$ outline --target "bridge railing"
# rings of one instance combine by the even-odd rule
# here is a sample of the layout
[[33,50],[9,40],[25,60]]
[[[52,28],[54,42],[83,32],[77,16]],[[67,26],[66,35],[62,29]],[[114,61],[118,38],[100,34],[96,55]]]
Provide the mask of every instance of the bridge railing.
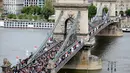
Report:
[[57,42],[56,42],[48,48],[47,49],[49,50],[45,51],[41,51],[43,52],[41,53],[38,55],[37,55],[35,59],[39,58],[40,57],[45,53],[47,53],[47,51],[51,50],[53,48],[57,45],[61,43],[62,42],[64,41],[59,41]]
[[[91,22],[89,23],[89,25],[91,29],[89,31],[90,38],[89,39],[90,39],[95,36],[96,34],[99,33],[102,29],[109,25],[111,23],[114,22],[109,18],[110,6],[108,11],[105,16],[103,17],[103,20],[100,22],[99,23],[96,23],[96,21],[93,21],[93,23]],[[95,26],[91,24],[95,24],[96,23],[96,24],[99,24]],[[95,23],[94,22],[95,22]]]
[[43,49],[47,43],[48,39],[53,36],[53,33],[60,20],[63,15],[63,11],[61,11],[61,12],[56,22],[56,23],[50,33],[43,42],[39,48],[33,55],[31,58],[32,59],[29,59],[28,63],[32,62],[36,57],[37,53],[42,50],[43,50]]
[[[67,50],[63,52],[63,53],[58,59],[62,59],[60,63],[59,60],[58,60],[55,62],[56,66],[53,70],[52,68],[52,73],[54,72],[58,72],[71,58],[82,48],[84,44],[82,43],[80,43],[78,47],[73,47],[76,46],[77,43],[76,42],[72,44],[74,45],[68,46],[70,47],[66,48]],[[73,53],[71,50],[73,50],[70,48],[74,48],[74,49]],[[65,53],[70,52],[67,54]],[[77,42],[79,42],[78,39]],[[67,55],[67,56],[66,57],[66,55]],[[64,58],[63,59],[63,57],[64,57]],[[58,62],[58,63],[57,64],[57,62]]]
[[[53,47],[48,48],[48,50],[39,55],[35,60],[36,61],[42,57],[46,55],[44,54],[48,54],[49,52],[50,51],[55,48],[59,45],[63,43],[63,41],[59,41],[59,42],[54,45],[56,46],[51,46]],[[22,71],[22,69],[30,67],[35,64],[33,63],[35,62],[31,62],[25,65],[22,65],[21,67],[20,63],[18,67],[17,65],[18,69],[18,70]],[[46,58],[47,58],[47,57],[46,56]]]
[[97,11],[96,15],[92,18],[91,23],[92,23],[98,19],[99,21],[99,16],[98,18],[99,13],[103,10],[101,10],[102,8],[102,2],[99,7],[99,9],[97,9]]
[[[101,24],[97,27],[100,29],[96,29],[98,30],[94,32],[93,35],[90,36],[90,38],[93,37],[103,29],[110,24],[114,22],[112,21],[110,21],[110,22],[102,24]],[[105,24],[105,25],[104,26],[104,24]]]

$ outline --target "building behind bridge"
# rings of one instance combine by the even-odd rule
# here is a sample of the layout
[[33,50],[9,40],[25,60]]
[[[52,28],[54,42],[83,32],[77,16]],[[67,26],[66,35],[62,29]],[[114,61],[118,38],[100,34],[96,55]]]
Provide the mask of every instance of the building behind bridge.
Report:
[[43,7],[44,1],[45,0],[24,0],[24,7],[31,6],[29,5],[36,6]]
[[[102,4],[102,8],[106,7],[109,8],[110,7],[111,9],[110,16],[116,16],[122,13],[123,13],[124,17],[125,15],[125,11],[128,9],[130,9],[130,0],[94,0],[94,3],[93,3],[97,8],[101,6],[99,5]],[[111,5],[112,6],[110,6],[110,5]]]
[[[0,12],[3,12],[7,14],[20,14],[21,13],[21,9],[24,7],[31,6],[29,5],[38,6],[42,7],[44,3],[45,0],[0,0],[0,8],[2,9],[3,7],[4,11],[0,10]],[[117,15],[122,14],[122,16],[125,16],[125,11],[130,8],[130,0],[94,0],[93,3],[98,9],[100,6],[100,4],[102,4],[102,8],[107,7],[108,9],[110,5],[111,10],[110,13],[111,18],[112,17],[119,16]],[[125,18],[125,20],[121,22],[125,25],[129,23],[127,22],[130,22],[130,18]],[[102,12],[101,12],[99,16],[103,15],[102,14]]]
[[31,6],[36,6],[43,7],[44,1],[45,0],[3,0],[3,6],[5,15],[6,14],[20,14],[21,13],[21,9],[24,7],[27,7],[33,5]]
[[[105,8],[103,7],[109,8],[110,6],[110,16],[113,17],[121,15],[122,16],[126,16],[125,11],[129,9],[130,9],[130,0],[94,0],[93,4],[97,7],[97,10],[100,6],[100,4],[102,4],[101,9]],[[130,26],[129,21],[130,23],[130,18],[124,17],[122,21],[122,26]],[[102,11],[101,13],[97,16],[101,16],[102,15]]]

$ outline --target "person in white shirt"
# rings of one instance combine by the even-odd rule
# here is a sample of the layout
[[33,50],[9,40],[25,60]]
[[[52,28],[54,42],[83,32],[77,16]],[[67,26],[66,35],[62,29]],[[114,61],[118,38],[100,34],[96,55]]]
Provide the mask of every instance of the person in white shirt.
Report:
[[68,57],[68,53],[66,51],[65,56],[66,57]]
[[83,39],[81,39],[81,43],[83,43]]
[[79,47],[79,44],[80,43],[76,42],[76,47]]
[[47,51],[49,49],[46,48],[43,50]]
[[74,48],[72,46],[71,48],[71,52],[73,53],[74,52]]

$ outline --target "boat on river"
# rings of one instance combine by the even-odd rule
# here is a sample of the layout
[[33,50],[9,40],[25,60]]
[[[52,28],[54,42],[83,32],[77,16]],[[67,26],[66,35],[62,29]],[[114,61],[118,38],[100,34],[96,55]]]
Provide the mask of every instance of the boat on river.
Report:
[[54,24],[53,22],[49,22],[39,21],[35,21],[21,20],[2,20],[4,21],[0,21],[0,27],[9,28],[35,28],[39,29],[48,28],[46,29],[50,28],[49,29],[53,28]]
[[126,27],[128,28],[122,28],[122,31],[125,32],[130,32],[130,28]]

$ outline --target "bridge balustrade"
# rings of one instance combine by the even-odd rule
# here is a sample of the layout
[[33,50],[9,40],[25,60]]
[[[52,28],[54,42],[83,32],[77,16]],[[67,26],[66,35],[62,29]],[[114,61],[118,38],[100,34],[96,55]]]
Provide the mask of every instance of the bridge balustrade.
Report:
[[[57,59],[56,57],[57,61],[56,59],[54,63],[55,64],[53,69],[51,70],[52,72],[50,73],[55,73],[59,71],[72,57],[82,48],[84,44],[82,43],[80,42],[82,41],[77,41],[81,43],[76,44],[78,43],[76,42],[70,46],[68,47],[66,51],[62,52],[63,53],[58,55],[60,55]],[[77,47],[77,45],[78,45],[78,46]],[[72,51],[72,49],[73,49],[73,50]]]
[[47,51],[45,52],[47,53],[45,53],[40,56],[35,60],[31,63],[21,69],[18,70],[21,72],[26,72],[24,73],[28,72],[26,73],[34,71],[37,73],[42,71],[47,72],[47,68],[46,70],[49,60],[49,59],[53,59],[54,57],[54,56],[60,48],[61,44],[62,46],[63,41],[59,42],[56,46],[52,47],[54,48]]

